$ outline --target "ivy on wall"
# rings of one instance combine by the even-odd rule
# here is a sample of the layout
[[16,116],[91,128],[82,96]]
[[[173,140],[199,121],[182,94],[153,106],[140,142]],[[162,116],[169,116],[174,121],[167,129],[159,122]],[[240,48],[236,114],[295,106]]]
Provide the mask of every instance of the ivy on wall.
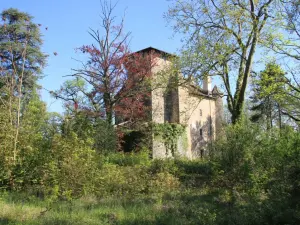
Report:
[[152,127],[153,133],[155,138],[161,138],[164,143],[167,151],[166,154],[167,155],[170,150],[173,157],[178,148],[177,143],[178,143],[178,139],[183,135],[185,130],[185,126],[181,124],[171,123],[152,123]]

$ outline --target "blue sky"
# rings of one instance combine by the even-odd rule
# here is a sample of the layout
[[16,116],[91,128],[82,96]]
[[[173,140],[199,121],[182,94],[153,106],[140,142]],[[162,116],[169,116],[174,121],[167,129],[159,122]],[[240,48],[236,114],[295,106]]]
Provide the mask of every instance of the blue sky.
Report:
[[[72,73],[71,68],[78,68],[78,64],[74,59],[80,59],[80,55],[75,52],[75,48],[79,47],[84,44],[92,44],[92,39],[88,33],[89,28],[97,29],[101,21],[100,16],[100,0],[52,0],[48,1],[44,0],[12,0],[8,1],[2,1],[0,7],[0,11],[12,7],[31,14],[34,18],[34,22],[42,24],[41,28],[44,42],[42,50],[49,55],[47,67],[44,70],[44,78],[39,82],[43,87],[49,90],[57,90],[66,78],[64,76]],[[171,28],[163,17],[163,15],[168,9],[170,1],[164,0],[120,0],[114,14],[120,18],[125,14],[125,31],[131,32],[131,50],[136,51],[151,46],[175,54],[181,45],[179,36],[174,36]],[[61,102],[50,97],[46,91],[42,89],[41,94],[42,98],[47,104],[49,111],[55,111],[62,112]],[[53,52],[57,52],[58,56],[54,56]]]

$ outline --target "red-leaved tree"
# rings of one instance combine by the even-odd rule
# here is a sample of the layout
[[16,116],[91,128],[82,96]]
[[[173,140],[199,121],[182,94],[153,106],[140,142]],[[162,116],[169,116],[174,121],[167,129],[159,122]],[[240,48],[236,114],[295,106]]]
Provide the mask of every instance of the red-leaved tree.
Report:
[[151,84],[152,72],[153,67],[156,66],[158,54],[152,50],[148,52],[139,52],[131,54],[126,60],[124,65],[126,69],[127,73],[127,78],[122,88],[118,93],[115,99],[116,100],[116,104],[114,108],[116,117],[120,121],[127,122],[130,126],[141,121],[145,121],[149,118],[151,103],[151,92],[153,85]]
[[[75,72],[71,76],[76,78],[73,83],[62,87],[59,91],[54,93],[54,96],[65,100],[69,109],[85,111],[87,113],[92,114],[96,117],[101,117],[106,120],[108,124],[113,124],[113,119],[115,115],[122,119],[122,121],[133,121],[138,118],[143,118],[146,112],[147,100],[150,94],[150,81],[151,69],[155,66],[156,56],[154,52],[144,53],[131,53],[129,49],[129,39],[130,33],[124,33],[124,19],[122,19],[119,25],[115,25],[116,17],[112,14],[116,6],[105,0],[101,1],[101,30],[95,30],[91,29],[89,33],[94,40],[94,44],[88,45],[84,45],[77,50],[86,55],[88,59],[86,62],[82,62],[81,68],[72,70]],[[81,81],[84,81],[84,86]]]

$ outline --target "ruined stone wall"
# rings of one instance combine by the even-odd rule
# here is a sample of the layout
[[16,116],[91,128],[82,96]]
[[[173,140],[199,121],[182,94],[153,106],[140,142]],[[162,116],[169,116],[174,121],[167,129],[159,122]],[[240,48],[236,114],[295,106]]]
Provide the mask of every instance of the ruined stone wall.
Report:
[[179,103],[180,119],[180,123],[186,125],[187,147],[186,152],[186,156],[189,158],[201,157],[202,154],[207,154],[207,146],[211,141],[215,139],[216,135],[216,103],[215,99],[208,97],[201,96],[191,95],[187,89],[188,88],[180,87],[179,90],[179,94],[180,98]]
[[[156,66],[152,70],[152,80],[151,87],[152,85],[151,98],[151,104],[152,122],[157,123],[165,123],[165,107],[166,109],[165,95],[166,89],[168,85],[168,77],[164,72],[172,63],[166,59],[162,57],[157,59]],[[166,156],[167,150],[162,140],[157,139],[153,134],[152,137],[152,154],[153,158],[165,158]]]
[[215,114],[216,122],[216,138],[217,138],[223,135],[223,128],[224,118],[223,101],[221,97],[218,97],[216,100]]
[[165,119],[165,92],[168,85],[168,79],[167,74],[163,72],[167,68],[171,65],[171,62],[163,58],[157,58],[156,66],[152,69],[152,85],[151,83],[152,89],[151,95],[152,97],[152,121],[156,123],[164,123]]
[[[168,87],[169,78],[166,73],[161,73],[172,64],[171,62],[163,58],[158,59],[157,66],[154,67],[152,72],[153,76],[152,85],[153,88],[151,93],[152,99],[152,121],[155,123],[163,123],[168,122],[175,123],[179,123],[186,126],[185,134],[178,139],[178,150],[177,154],[189,158],[195,158],[207,153],[207,147],[216,137],[216,130],[220,129],[222,109],[222,100],[206,96],[191,94],[187,87],[181,86],[175,89],[169,90]],[[163,158],[171,156],[162,141],[153,136],[152,139],[153,158]]]

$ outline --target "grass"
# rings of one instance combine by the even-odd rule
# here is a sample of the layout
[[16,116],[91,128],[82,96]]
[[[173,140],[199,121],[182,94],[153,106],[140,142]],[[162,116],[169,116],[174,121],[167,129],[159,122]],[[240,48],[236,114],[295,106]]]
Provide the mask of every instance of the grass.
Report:
[[[105,172],[109,172],[114,181],[112,185],[107,178],[104,183],[111,192],[103,192],[103,188],[95,193],[98,197],[90,195],[71,201],[58,201],[54,202],[50,195],[44,199],[38,198],[26,193],[0,192],[0,224],[49,225],[80,225],[85,224],[89,225],[100,224],[123,225],[197,225],[255,225],[259,224],[272,225],[300,224],[299,210],[289,203],[289,198],[270,199],[263,190],[255,195],[247,193],[245,189],[231,191],[222,185],[226,176],[216,177],[219,179],[213,180],[213,166],[202,162],[170,161],[155,161],[145,170],[135,172],[138,167],[133,167],[126,173],[127,165],[117,168],[111,167]],[[158,183],[168,184],[168,173],[160,173],[164,171],[170,171],[176,175],[181,184],[175,186],[161,185],[155,186],[155,192],[151,189],[144,189],[139,186],[143,179],[149,179],[143,176],[146,172],[152,175],[163,174],[162,179],[155,179]],[[130,176],[141,176],[136,182],[130,183]],[[119,189],[110,188],[115,184]],[[122,171],[125,173],[120,175],[118,171]],[[112,195],[118,193],[118,197]],[[278,201],[281,199],[287,202]]]
[[[212,215],[208,210],[211,206],[209,202],[212,202],[212,197],[203,193],[197,193],[196,190],[193,196],[191,193],[170,193],[158,196],[147,196],[132,198],[125,198],[120,199],[112,198],[98,199],[90,196],[69,202],[62,201],[51,204],[50,209],[47,201],[32,197],[28,197],[19,194],[3,193],[0,200],[0,224],[20,224],[24,225],[35,224],[55,225],[60,224],[88,224],[92,225],[97,224],[122,224],[126,225],[143,224],[210,224],[204,223],[206,212],[206,217]],[[203,211],[199,213],[199,209]]]
[[[60,201],[49,204],[51,198],[47,199],[43,199],[31,196],[25,193],[0,192],[0,224],[20,224],[24,225],[35,224],[55,225],[60,224],[92,224],[118,224],[123,225],[146,224],[211,224],[215,217],[213,199],[204,186],[194,185],[200,183],[205,183],[206,177],[195,176],[207,168],[200,165],[200,172],[198,170],[199,165],[186,166],[184,161],[179,165],[180,171],[174,170],[178,168],[175,166],[174,161],[157,161],[148,166],[146,170],[141,171],[141,174],[149,173],[153,176],[163,175],[162,179],[158,179],[154,180],[157,184],[158,189],[153,192],[152,190],[146,194],[141,191],[136,191],[139,187],[137,181],[129,184],[133,187],[128,191],[121,192],[127,194],[122,197],[118,197],[110,196],[103,198],[91,196],[87,196],[71,201]],[[180,186],[173,186],[168,180],[165,173],[160,173],[164,171],[179,172],[183,182]],[[121,177],[115,177],[118,186],[121,182],[128,183],[127,176]],[[130,176],[141,176],[140,173],[134,173],[136,167],[132,167],[129,172]],[[122,161],[122,165],[126,162],[125,166],[118,168],[122,171],[126,171],[128,162]],[[110,168],[109,173],[118,175],[119,170],[115,171]],[[119,188],[128,188],[126,185]],[[140,179],[147,179],[142,176]],[[184,168],[188,168],[186,172]],[[105,183],[109,188],[109,184]]]

